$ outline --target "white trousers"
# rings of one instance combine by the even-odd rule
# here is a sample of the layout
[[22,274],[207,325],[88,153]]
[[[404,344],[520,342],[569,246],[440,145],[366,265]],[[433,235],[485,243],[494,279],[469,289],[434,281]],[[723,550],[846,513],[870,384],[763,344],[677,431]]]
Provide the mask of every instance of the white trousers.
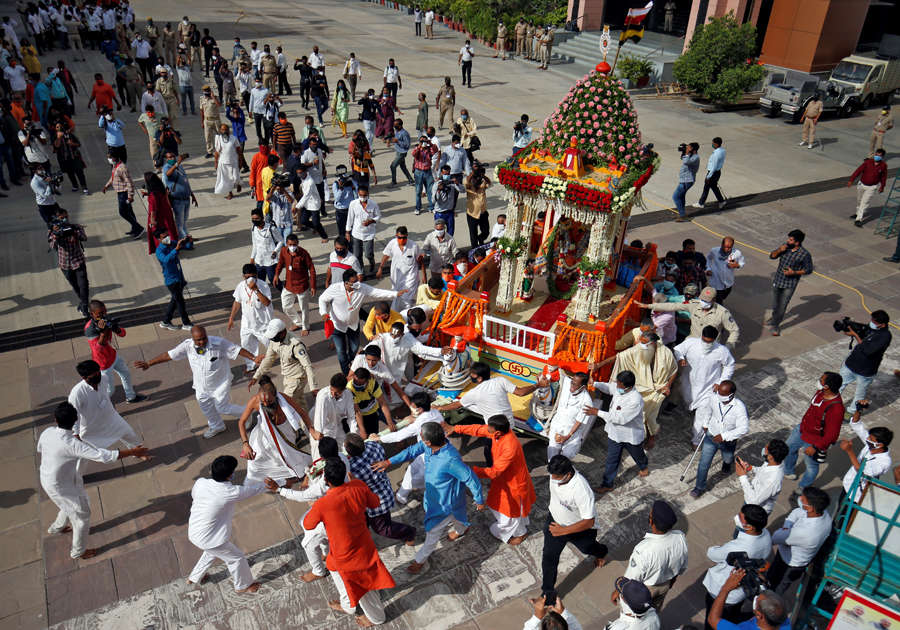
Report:
[[[72,527],[72,543],[70,553],[71,558],[78,558],[84,553],[90,525],[90,519],[91,511],[87,493],[82,489],[81,495],[76,498],[68,497],[63,500],[57,500],[58,496],[56,493],[47,492],[49,498],[60,508],[56,519],[48,529],[48,533],[53,534],[61,532],[68,520]],[[70,505],[74,500],[78,505],[77,509]]]
[[282,287],[281,299],[283,311],[295,325],[300,326],[302,330],[308,330],[308,312],[309,290],[299,294],[293,293]]
[[414,489],[423,489],[425,484],[424,473],[424,455],[419,455],[410,463],[405,472],[399,488],[396,494],[397,499],[402,503],[407,503],[410,492]]
[[880,185],[879,183],[871,185],[865,185],[858,181],[857,186],[857,201],[856,220],[862,221],[865,213],[877,191]]
[[220,415],[229,415],[238,417],[243,413],[244,407],[231,403],[230,398],[230,393],[226,390],[223,395],[218,395],[210,393],[206,393],[196,392],[196,398],[201,409],[208,421],[209,428],[216,430],[225,428],[224,421]]
[[415,554],[415,562],[422,564],[434,551],[446,527],[452,524],[454,530],[458,535],[464,535],[469,527],[461,523],[452,515],[449,515],[434,527],[426,532],[426,537],[423,544]]
[[527,531],[529,520],[528,516],[516,517],[511,517],[489,508],[495,519],[495,523],[491,524],[489,528],[491,534],[506,544],[510,538],[524,535]]
[[[384,606],[377,591],[368,591],[359,599],[358,604],[367,618],[374,624],[379,625],[385,623],[386,617]],[[349,597],[342,579],[338,572],[331,572],[331,576],[337,589],[339,596],[342,609],[349,614],[356,614],[356,608],[351,606]]]
[[570,459],[574,458],[580,451],[583,443],[583,437],[576,434],[564,443],[560,444],[555,442],[555,434],[551,434],[547,449],[547,456],[548,462],[555,455],[560,453]]
[[[327,535],[324,524],[320,522],[314,529],[310,530],[303,528],[304,534],[301,544],[310,563],[312,573],[319,576],[324,576],[328,574],[328,569],[326,568],[325,559],[329,549]],[[300,522],[302,527],[303,518],[301,518]]]
[[[253,355],[259,354],[260,343],[264,349],[267,348],[269,340],[264,335],[257,331],[250,329],[242,324],[240,332],[240,336],[241,346]],[[255,367],[254,362],[249,359],[243,359],[248,370]]]
[[204,549],[200,558],[194,567],[188,579],[197,585],[208,571],[217,558],[222,560],[226,565],[233,579],[235,590],[243,590],[249,587],[253,582],[253,578],[249,564],[243,552],[230,540],[222,545],[209,549]]

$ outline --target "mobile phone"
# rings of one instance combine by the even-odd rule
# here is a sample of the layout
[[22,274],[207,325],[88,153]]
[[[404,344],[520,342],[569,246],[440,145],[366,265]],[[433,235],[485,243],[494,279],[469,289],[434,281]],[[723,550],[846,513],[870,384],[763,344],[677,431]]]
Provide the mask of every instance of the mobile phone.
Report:
[[557,597],[557,593],[554,591],[549,593],[545,594],[545,606],[549,608],[555,606]]

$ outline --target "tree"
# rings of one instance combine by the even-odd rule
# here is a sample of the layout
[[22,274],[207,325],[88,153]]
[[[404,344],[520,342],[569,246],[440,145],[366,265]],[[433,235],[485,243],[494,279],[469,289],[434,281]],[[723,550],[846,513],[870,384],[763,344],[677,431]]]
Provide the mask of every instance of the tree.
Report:
[[687,50],[674,64],[674,75],[676,80],[713,102],[722,103],[734,103],[751,87],[765,76],[765,69],[754,61],[756,50],[756,27],[752,23],[738,24],[733,14],[729,14],[723,17],[711,19],[708,23],[697,26]]

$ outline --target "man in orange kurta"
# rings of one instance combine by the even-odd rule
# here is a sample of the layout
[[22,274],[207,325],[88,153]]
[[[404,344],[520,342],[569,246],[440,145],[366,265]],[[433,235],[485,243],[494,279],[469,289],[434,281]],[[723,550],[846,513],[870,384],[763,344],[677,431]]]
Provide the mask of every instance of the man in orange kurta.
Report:
[[378,508],[381,500],[358,478],[345,483],[346,465],[339,458],[330,458],[325,462],[324,479],[329,488],[325,495],[314,503],[303,519],[303,526],[308,530],[312,530],[320,523],[324,523],[329,543],[329,551],[326,562],[341,599],[328,602],[331,608],[349,614],[355,614],[357,604],[362,608],[363,614],[357,616],[357,624],[365,628],[386,622],[384,608],[377,590],[395,587],[395,582],[379,556],[366,522],[366,508]]
[[536,494],[526,463],[522,447],[515,434],[511,431],[508,418],[504,415],[496,415],[489,418],[486,425],[457,425],[452,428],[454,433],[489,438],[491,442],[492,466],[488,468],[480,467],[473,467],[473,472],[480,478],[490,478],[491,482],[486,503],[497,521],[490,526],[490,532],[497,538],[511,545],[518,545],[527,537],[528,513],[536,499]]
[[270,154],[270,148],[267,142],[261,142],[259,145],[259,151],[253,158],[250,165],[249,182],[250,189],[254,192],[254,196],[257,201],[257,209],[262,209],[267,191],[262,190],[261,172],[268,164],[268,158]]

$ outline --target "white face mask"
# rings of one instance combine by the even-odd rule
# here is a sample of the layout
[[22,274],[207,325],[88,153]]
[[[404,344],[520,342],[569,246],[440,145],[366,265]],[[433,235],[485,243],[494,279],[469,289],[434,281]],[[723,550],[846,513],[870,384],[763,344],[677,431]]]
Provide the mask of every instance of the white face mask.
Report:
[[112,121],[113,119],[113,115],[111,114],[107,114],[104,116],[107,121]]
[[111,165],[115,165],[116,163],[116,161],[112,158],[107,158],[108,163]]
[[435,229],[435,232],[438,237],[442,237],[445,235],[446,231],[445,229]]
[[355,290],[359,290],[361,286],[361,283],[357,281],[357,282],[352,283],[350,286],[351,289],[355,291]]
[[874,450],[880,447],[877,445],[880,443],[876,442],[873,442],[867,439],[865,442],[867,446],[870,450]]
[[468,267],[467,263],[462,262],[464,263],[458,263],[457,265],[457,269],[460,273],[465,274],[467,271]]
[[761,455],[764,461],[768,461],[768,454],[766,448],[767,447],[763,447],[761,451]]
[[819,381],[817,381],[816,384],[817,389],[820,390],[824,389],[824,385]]
[[165,245],[167,246],[171,244],[171,237],[167,236],[166,236],[162,238],[160,242]]
[[295,253],[297,251],[298,247],[298,246],[293,245],[289,245],[288,248],[291,253]]
[[256,282],[256,278],[254,277],[250,277],[245,280],[247,286],[250,287],[254,286]]
[[701,344],[701,349],[702,349],[704,353],[709,353],[713,350],[714,342],[710,342],[702,341]]
[[725,396],[721,395],[718,395],[718,399],[721,404],[727,404],[733,400],[733,395],[729,395]]
[[625,388],[619,387],[617,387],[616,390],[619,395],[621,395],[625,393],[626,392]]
[[359,201],[362,203],[366,203],[368,200],[368,196],[359,196]]
[[550,486],[553,487],[557,487],[561,484],[561,480],[553,479],[555,478],[550,477],[549,482]]
[[646,350],[651,348],[651,343],[644,343],[642,342],[638,344],[640,348]]
[[870,329],[876,330],[878,329],[878,325],[874,322],[869,322],[869,325]]
[[701,309],[706,310],[708,310],[712,308],[712,304],[713,303],[702,300],[700,300],[700,305]]

